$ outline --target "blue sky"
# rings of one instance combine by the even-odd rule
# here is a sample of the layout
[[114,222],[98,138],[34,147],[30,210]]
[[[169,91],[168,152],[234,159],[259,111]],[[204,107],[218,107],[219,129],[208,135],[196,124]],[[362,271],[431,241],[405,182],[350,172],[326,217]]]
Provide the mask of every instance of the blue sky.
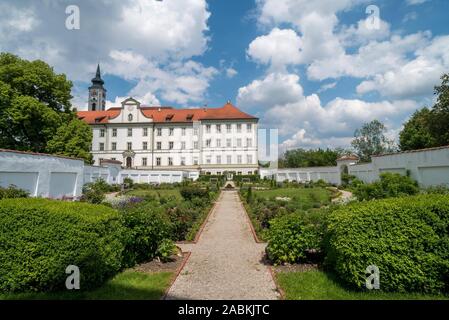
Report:
[[[449,26],[447,22],[448,0],[397,0],[393,1],[341,0],[308,1],[304,0],[249,0],[241,1],[207,0],[165,0],[161,2],[148,0],[94,1],[11,0],[0,3],[0,50],[15,53],[26,59],[43,59],[74,82],[73,103],[80,111],[86,108],[87,88],[99,62],[108,92],[108,107],[116,106],[125,98],[132,95],[146,104],[167,105],[178,107],[221,106],[229,99],[241,109],[258,116],[262,127],[279,129],[283,149],[299,147],[307,148],[348,146],[355,130],[365,122],[377,119],[385,123],[392,138],[396,138],[403,122],[418,108],[434,103],[433,86],[438,84],[440,75],[449,72]],[[80,30],[68,30],[65,26],[67,5],[76,4],[80,11]],[[369,5],[377,6],[380,14],[377,20],[365,12]]]

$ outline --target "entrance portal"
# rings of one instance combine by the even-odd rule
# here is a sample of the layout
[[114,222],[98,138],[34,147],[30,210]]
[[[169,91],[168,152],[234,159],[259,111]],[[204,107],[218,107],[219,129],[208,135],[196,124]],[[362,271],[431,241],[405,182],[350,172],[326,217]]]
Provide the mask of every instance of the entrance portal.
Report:
[[132,159],[131,157],[127,157],[126,160],[126,166],[127,168],[131,168],[132,166]]

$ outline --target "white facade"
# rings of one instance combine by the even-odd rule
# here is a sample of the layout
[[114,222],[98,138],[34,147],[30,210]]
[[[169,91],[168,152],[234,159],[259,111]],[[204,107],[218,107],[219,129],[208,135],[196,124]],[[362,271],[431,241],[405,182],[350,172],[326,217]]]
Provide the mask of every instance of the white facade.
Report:
[[[186,120],[184,114],[188,114],[189,110],[180,110],[168,108],[146,107],[141,107],[139,102],[133,99],[128,99],[123,102],[121,110],[115,110],[113,116],[109,112],[107,121],[89,122],[93,131],[92,153],[96,166],[102,159],[119,160],[126,168],[160,170],[187,170],[215,174],[227,171],[244,174],[254,174],[258,168],[257,145],[257,119],[252,117],[245,119],[213,119],[215,110],[225,110],[226,106],[220,109],[207,109],[191,110],[193,117],[191,121]],[[92,113],[86,112],[79,112],[80,118],[91,117]],[[228,106],[229,113],[234,112],[237,108]],[[166,120],[173,115],[173,121]],[[201,119],[209,115],[209,118]],[[101,119],[101,115],[96,119]]]

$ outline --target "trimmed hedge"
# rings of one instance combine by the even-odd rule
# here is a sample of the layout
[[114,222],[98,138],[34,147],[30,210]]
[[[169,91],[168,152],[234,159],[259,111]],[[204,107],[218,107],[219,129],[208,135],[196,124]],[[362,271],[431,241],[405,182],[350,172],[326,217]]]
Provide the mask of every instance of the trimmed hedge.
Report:
[[333,268],[342,280],[352,287],[360,289],[364,287],[366,278],[365,271],[368,266],[375,265],[380,269],[380,289],[386,291],[436,293],[449,291],[449,195],[421,195],[411,197],[397,198],[350,204],[339,209],[330,214],[327,239],[327,254],[326,263]]
[[68,276],[65,272],[67,265],[77,265],[80,269],[80,281],[81,289],[85,290],[99,286],[120,270],[123,248],[122,240],[125,231],[120,222],[118,213],[114,210],[105,206],[83,203],[65,202],[43,199],[6,199],[0,201],[0,290],[7,292],[40,291],[52,291],[65,289],[65,281]]

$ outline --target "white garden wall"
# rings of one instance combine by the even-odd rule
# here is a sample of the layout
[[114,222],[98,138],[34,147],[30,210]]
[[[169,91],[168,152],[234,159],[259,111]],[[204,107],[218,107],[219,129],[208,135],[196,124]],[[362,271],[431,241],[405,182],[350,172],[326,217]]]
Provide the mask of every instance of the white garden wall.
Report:
[[384,172],[391,172],[405,175],[408,171],[411,177],[419,183],[423,187],[442,185],[449,186],[449,147],[442,147],[438,148],[427,149],[372,157],[372,162],[367,164],[358,164],[351,160],[347,160],[337,161],[337,166],[333,167],[302,168],[288,169],[260,169],[261,178],[267,177],[269,178],[274,177],[278,182],[282,182],[286,180],[299,182],[314,181],[322,179],[329,183],[340,184],[341,172],[347,167],[348,173],[357,177],[364,182],[369,183],[379,179],[379,175]]
[[111,184],[118,183],[122,183],[126,177],[132,178],[136,183],[169,183],[182,182],[184,178],[189,178],[195,180],[199,177],[199,172],[177,171],[161,171],[122,169],[120,165],[108,163],[102,166],[91,166],[85,165],[83,160],[43,154],[15,151],[0,149],[0,186],[3,187],[14,185],[29,192],[31,196],[35,197],[54,198],[61,198],[66,197],[77,198],[81,196],[82,192],[82,186],[87,183],[95,181],[100,178]]

